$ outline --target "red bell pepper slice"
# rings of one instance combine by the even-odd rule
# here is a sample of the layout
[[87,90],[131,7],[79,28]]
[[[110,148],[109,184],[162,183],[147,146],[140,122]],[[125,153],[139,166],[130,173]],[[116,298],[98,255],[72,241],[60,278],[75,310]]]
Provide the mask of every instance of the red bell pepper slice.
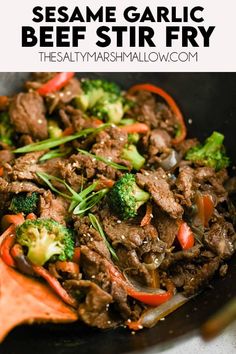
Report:
[[4,230],[5,229],[9,227],[7,226],[14,225],[16,226],[22,224],[25,220],[23,214],[21,213],[17,214],[8,214],[3,216],[1,220],[1,224]]
[[140,123],[139,122],[135,123],[126,125],[120,127],[120,129],[128,134],[137,133],[143,134],[147,133],[150,129],[149,128],[145,123]]
[[181,222],[179,226],[178,235],[177,233],[177,238],[183,250],[186,250],[192,248],[194,245],[194,237],[193,233],[190,228],[187,224],[186,222]]
[[12,225],[8,227],[8,228],[1,236],[2,242],[1,240],[0,251],[0,255],[5,264],[6,264],[11,267],[15,267],[15,262],[11,255],[10,251],[13,246],[15,242],[15,227],[16,226]]
[[73,262],[78,264],[80,260],[81,252],[80,247],[75,247],[74,252],[74,254],[72,260]]
[[59,90],[65,86],[68,82],[75,74],[74,72],[63,72],[57,74],[50,80],[37,89],[37,92],[42,96],[44,96],[50,93],[52,93]]
[[32,267],[35,273],[46,280],[46,281],[52,288],[61,298],[64,302],[71,306],[75,308],[77,308],[78,305],[76,300],[71,297],[67,292],[61,285],[59,281],[47,271],[44,267],[40,266],[32,265]]
[[170,300],[173,295],[173,293],[169,291],[168,291],[161,293],[156,293],[158,294],[152,293],[140,292],[135,290],[131,287],[126,287],[127,294],[133,298],[150,306],[158,306],[164,303],[169,300]]
[[136,290],[133,286],[126,281],[123,276],[120,272],[111,262],[107,261],[106,260],[107,265],[112,281],[119,283],[124,286],[125,289],[128,295],[133,298],[150,306],[157,306],[167,301],[173,296],[173,292],[172,289],[162,293],[150,293]]
[[212,197],[208,194],[202,194],[198,193],[196,198],[197,212],[197,218],[200,223],[201,224],[206,227],[208,226],[208,223],[212,216],[214,211],[214,205]]
[[179,108],[174,99],[165,91],[159,87],[156,86],[151,84],[146,83],[144,84],[138,84],[131,87],[128,92],[132,94],[138,91],[142,91],[142,90],[151,92],[156,94],[163,98],[168,104],[175,115],[177,120],[180,127],[180,131],[179,135],[175,137],[172,141],[173,144],[177,144],[183,141],[187,135],[187,131],[186,127],[182,113]]

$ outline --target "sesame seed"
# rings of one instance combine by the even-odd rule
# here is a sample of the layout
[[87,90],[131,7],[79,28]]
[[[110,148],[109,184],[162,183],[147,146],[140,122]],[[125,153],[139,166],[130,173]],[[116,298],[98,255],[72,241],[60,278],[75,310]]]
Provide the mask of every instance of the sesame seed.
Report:
[[109,324],[111,324],[111,321],[109,320],[106,322]]
[[137,333],[134,331],[132,331],[131,334],[134,335]]
[[94,240],[92,236],[90,239],[90,241],[93,241]]
[[40,119],[38,119],[38,124],[42,124],[44,122]]
[[149,176],[149,174],[146,170],[144,173],[144,175]]
[[131,323],[131,319],[128,319],[127,322],[130,323]]
[[122,237],[120,238],[125,239],[125,236],[123,235],[120,236]]
[[188,119],[188,123],[191,124],[192,124],[192,119]]
[[60,97],[63,97],[64,95],[63,91],[62,93],[61,91],[59,94]]
[[153,218],[154,217],[153,214],[150,214],[150,217]]
[[124,138],[122,137],[119,138],[120,141],[124,141]]
[[91,278],[94,279],[95,279],[95,275],[92,275]]
[[160,321],[164,321],[166,319],[164,317],[160,319]]
[[66,93],[67,95],[71,95],[71,91],[67,91]]

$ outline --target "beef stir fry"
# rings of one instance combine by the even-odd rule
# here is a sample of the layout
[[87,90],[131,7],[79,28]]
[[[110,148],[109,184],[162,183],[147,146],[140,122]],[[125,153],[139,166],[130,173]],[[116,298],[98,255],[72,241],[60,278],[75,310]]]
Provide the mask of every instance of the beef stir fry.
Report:
[[229,178],[227,171],[230,162],[223,145],[224,136],[216,131],[204,142],[186,138],[186,129],[180,109],[169,95],[161,89],[150,84],[136,85],[125,93],[114,83],[101,80],[84,79],[78,80],[73,73],[36,73],[25,84],[24,90],[13,97],[0,96],[0,211],[2,232],[0,254],[5,263],[28,276],[44,279],[63,300],[78,312],[79,319],[88,325],[104,329],[124,325],[134,330],[153,326],[160,318],[174,310],[207,285],[214,275],[224,276],[227,271],[227,260],[235,253],[236,246],[234,194],[236,189],[234,178]]

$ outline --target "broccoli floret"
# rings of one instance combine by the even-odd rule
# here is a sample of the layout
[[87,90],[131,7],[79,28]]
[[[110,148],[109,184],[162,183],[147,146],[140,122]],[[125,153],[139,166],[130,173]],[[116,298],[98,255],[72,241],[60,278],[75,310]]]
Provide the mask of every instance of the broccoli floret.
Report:
[[58,123],[54,120],[48,120],[48,130],[49,138],[57,138],[62,136],[62,132],[63,132],[61,128],[59,127]]
[[24,193],[20,193],[18,194],[13,196],[9,209],[16,214],[21,212],[25,214],[34,213],[37,209],[38,204],[39,200],[39,196],[38,193],[34,192],[31,194]]
[[139,170],[144,164],[145,163],[145,159],[138,151],[136,146],[132,144],[124,148],[121,155],[122,158],[131,162],[132,166],[135,170]]
[[91,114],[96,116],[101,119],[106,121],[107,122],[115,124],[118,124],[122,118],[124,114],[122,99],[121,97],[117,97],[116,95],[112,94],[104,94],[103,97],[98,100],[98,101],[91,110]]
[[114,94],[118,96],[121,94],[121,91],[118,85],[113,82],[110,82],[105,80],[93,79],[95,80],[89,79],[84,79],[86,80],[82,80],[82,88],[85,93],[87,93],[93,89],[100,89],[100,88],[105,92]]
[[87,80],[89,79],[82,81],[81,88],[82,86],[83,93],[75,98],[75,106],[81,109],[85,112],[88,111],[92,114],[108,122],[116,124],[119,123],[124,114],[124,109],[127,105],[126,101],[125,101],[121,95],[121,90],[115,83],[102,80]]
[[143,190],[136,184],[135,175],[128,173],[124,175],[117,181],[108,194],[108,202],[110,206],[119,217],[124,220],[129,219],[135,217],[140,206],[144,204],[150,197],[149,193]]
[[82,94],[76,97],[74,101],[76,106],[84,111],[86,111],[94,107],[97,102],[106,94],[110,94],[116,96],[114,97],[119,97],[121,92],[119,88],[116,84],[112,82],[108,82],[104,80],[92,80],[86,79],[81,82],[81,85],[83,92]]
[[223,143],[224,139],[224,135],[217,132],[213,132],[211,136],[207,138],[203,145],[199,145],[190,149],[187,153],[185,157],[186,160],[188,160],[198,163],[196,164],[204,165],[212,167],[216,169],[216,171],[228,166],[230,162],[229,158],[225,155],[225,149]]
[[0,114],[0,141],[8,145],[13,145],[13,140],[12,142],[14,131],[12,125],[11,127],[10,119],[8,113],[5,112]]
[[132,133],[128,134],[128,142],[131,144],[137,144],[140,138],[140,135],[137,133]]
[[59,260],[63,261],[72,259],[74,250],[74,245],[73,234],[71,230],[67,228],[55,221],[51,219],[39,219],[35,220],[27,220],[16,229],[16,241],[22,246],[27,248],[27,257],[33,264],[38,265],[44,265],[48,260],[54,261]]

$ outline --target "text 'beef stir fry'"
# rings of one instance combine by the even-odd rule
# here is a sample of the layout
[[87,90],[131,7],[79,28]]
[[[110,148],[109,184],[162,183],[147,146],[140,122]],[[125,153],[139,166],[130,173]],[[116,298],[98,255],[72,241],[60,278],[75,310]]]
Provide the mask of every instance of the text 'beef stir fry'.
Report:
[[2,260],[8,265],[30,277],[44,278],[62,300],[77,311],[79,319],[88,325],[103,328],[111,328],[122,325],[134,330],[144,327],[151,327],[160,319],[180,306],[206,285],[215,274],[225,275],[227,271],[226,260],[232,256],[236,248],[234,195],[236,190],[235,178],[229,178],[226,169],[230,163],[223,145],[224,136],[216,131],[204,142],[200,143],[195,139],[186,139],[186,129],[181,112],[173,99],[163,90],[150,84],[139,84],[124,92],[114,83],[101,80],[77,79],[73,73],[39,73],[33,75],[32,81],[26,81],[24,90],[13,97],[0,96],[0,210],[2,231],[0,253]]

